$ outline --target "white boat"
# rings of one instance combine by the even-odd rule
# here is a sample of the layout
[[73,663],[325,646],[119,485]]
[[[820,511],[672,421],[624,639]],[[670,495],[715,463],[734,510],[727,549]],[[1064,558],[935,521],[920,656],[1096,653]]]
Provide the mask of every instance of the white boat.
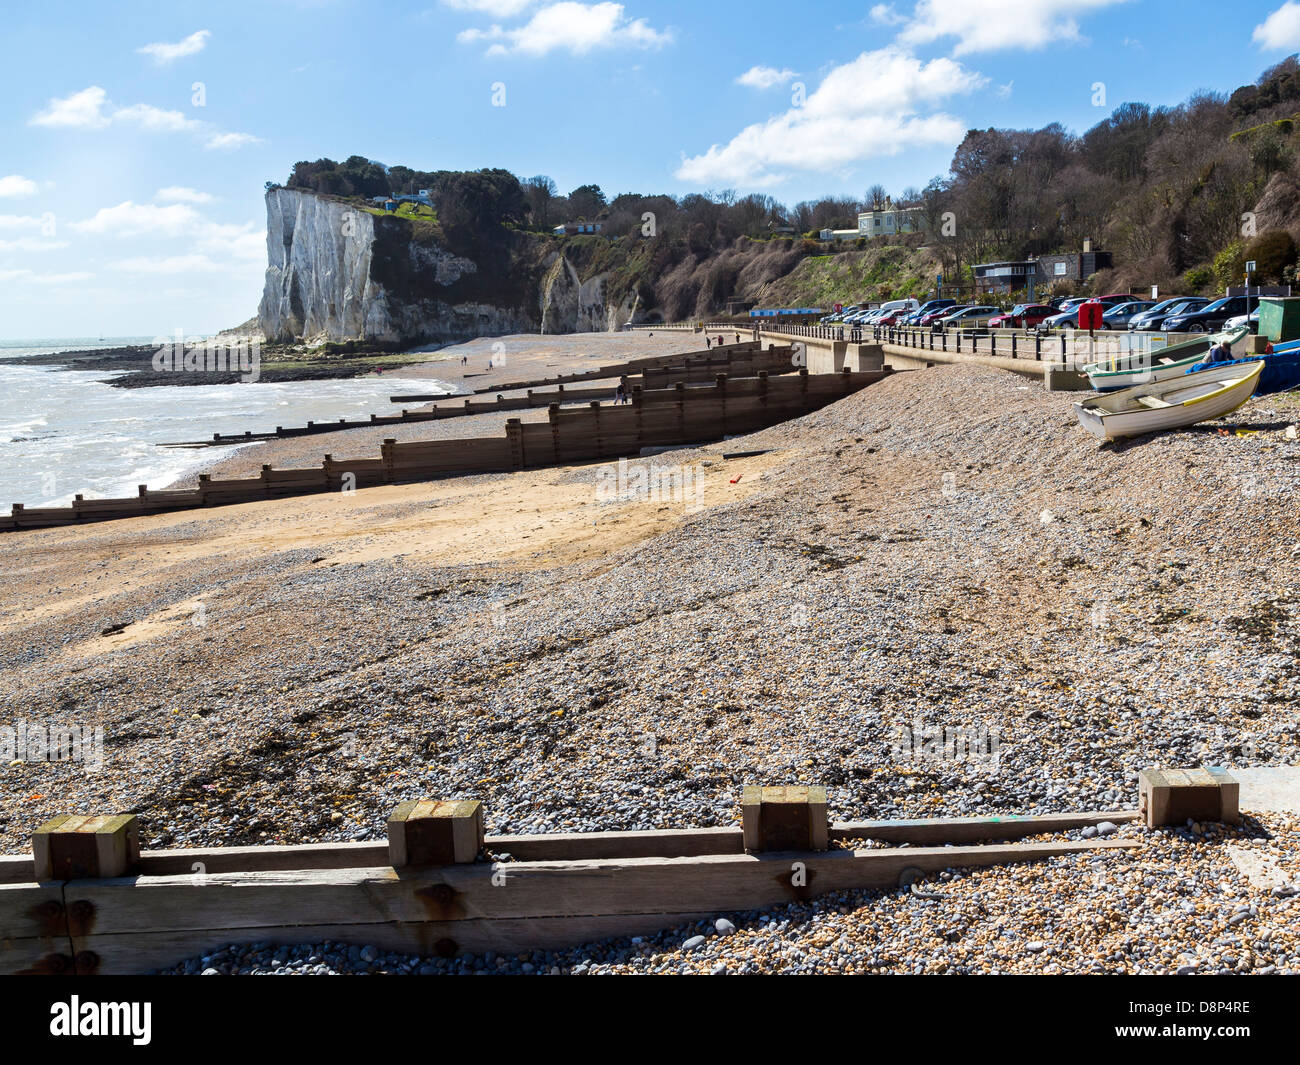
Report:
[[1098,396],[1074,404],[1077,417],[1083,426],[1100,439],[1109,440],[1178,428],[1221,417],[1238,408],[1252,397],[1265,364],[1262,360],[1246,363],[1235,363],[1162,381],[1153,382]]
[[[1132,352],[1084,366],[1090,383],[1095,390],[1105,392],[1178,377],[1204,358],[1210,347],[1226,342],[1233,348],[1244,347],[1244,339],[1249,333],[1245,327],[1193,339],[1152,352]],[[1234,351],[1241,358],[1245,351]]]

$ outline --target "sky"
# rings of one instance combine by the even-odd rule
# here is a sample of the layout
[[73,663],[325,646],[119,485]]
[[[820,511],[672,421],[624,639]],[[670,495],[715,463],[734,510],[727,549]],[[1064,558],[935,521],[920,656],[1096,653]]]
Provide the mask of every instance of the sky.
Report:
[[893,3],[611,0],[280,0],[107,4],[48,1],[7,8],[0,36],[0,338],[202,334],[239,324],[255,315],[266,267],[264,184],[285,181],[296,160],[355,155],[423,170],[504,167],[522,177],[549,174],[563,191],[594,182],[608,193],[764,192],[788,204],[832,193],[860,198],[875,183],[895,193],[946,172],[954,149],[968,128],[1036,128],[1054,121],[1081,133],[1127,100],[1173,106],[1200,89],[1227,93],[1300,48],[1300,3],[1295,0],[988,0],[897,0]]

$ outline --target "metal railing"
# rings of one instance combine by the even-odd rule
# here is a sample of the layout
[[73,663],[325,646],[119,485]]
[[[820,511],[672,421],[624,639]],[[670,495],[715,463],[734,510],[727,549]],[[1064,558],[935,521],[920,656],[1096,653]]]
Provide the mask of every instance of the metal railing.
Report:
[[872,327],[872,340],[892,346],[938,352],[1002,358],[1086,363],[1129,354],[1152,354],[1172,344],[1194,338],[1195,334],[1100,331],[1089,333],[1079,330],[1048,333],[1011,329],[948,329],[938,330],[921,327]]

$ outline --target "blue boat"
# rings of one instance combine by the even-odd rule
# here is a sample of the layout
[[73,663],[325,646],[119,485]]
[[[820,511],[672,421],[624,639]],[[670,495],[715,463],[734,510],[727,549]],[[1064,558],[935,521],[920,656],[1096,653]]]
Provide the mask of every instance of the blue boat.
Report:
[[1194,365],[1187,370],[1187,374],[1238,363],[1263,361],[1264,365],[1255,394],[1259,395],[1284,391],[1300,386],[1300,341],[1293,341],[1277,347],[1269,354],[1254,355],[1244,359]]

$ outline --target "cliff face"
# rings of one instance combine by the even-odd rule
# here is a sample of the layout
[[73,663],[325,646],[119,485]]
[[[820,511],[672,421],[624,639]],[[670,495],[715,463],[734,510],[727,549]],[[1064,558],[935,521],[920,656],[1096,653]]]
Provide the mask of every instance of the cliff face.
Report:
[[430,240],[415,238],[410,224],[402,219],[371,214],[344,203],[297,190],[278,188],[267,191],[268,268],[258,321],[268,340],[306,340],[449,343],[473,337],[523,332],[577,332],[620,328],[632,315],[633,299],[606,305],[604,274],[584,281],[560,252],[527,246],[485,248],[474,258],[458,254]]

